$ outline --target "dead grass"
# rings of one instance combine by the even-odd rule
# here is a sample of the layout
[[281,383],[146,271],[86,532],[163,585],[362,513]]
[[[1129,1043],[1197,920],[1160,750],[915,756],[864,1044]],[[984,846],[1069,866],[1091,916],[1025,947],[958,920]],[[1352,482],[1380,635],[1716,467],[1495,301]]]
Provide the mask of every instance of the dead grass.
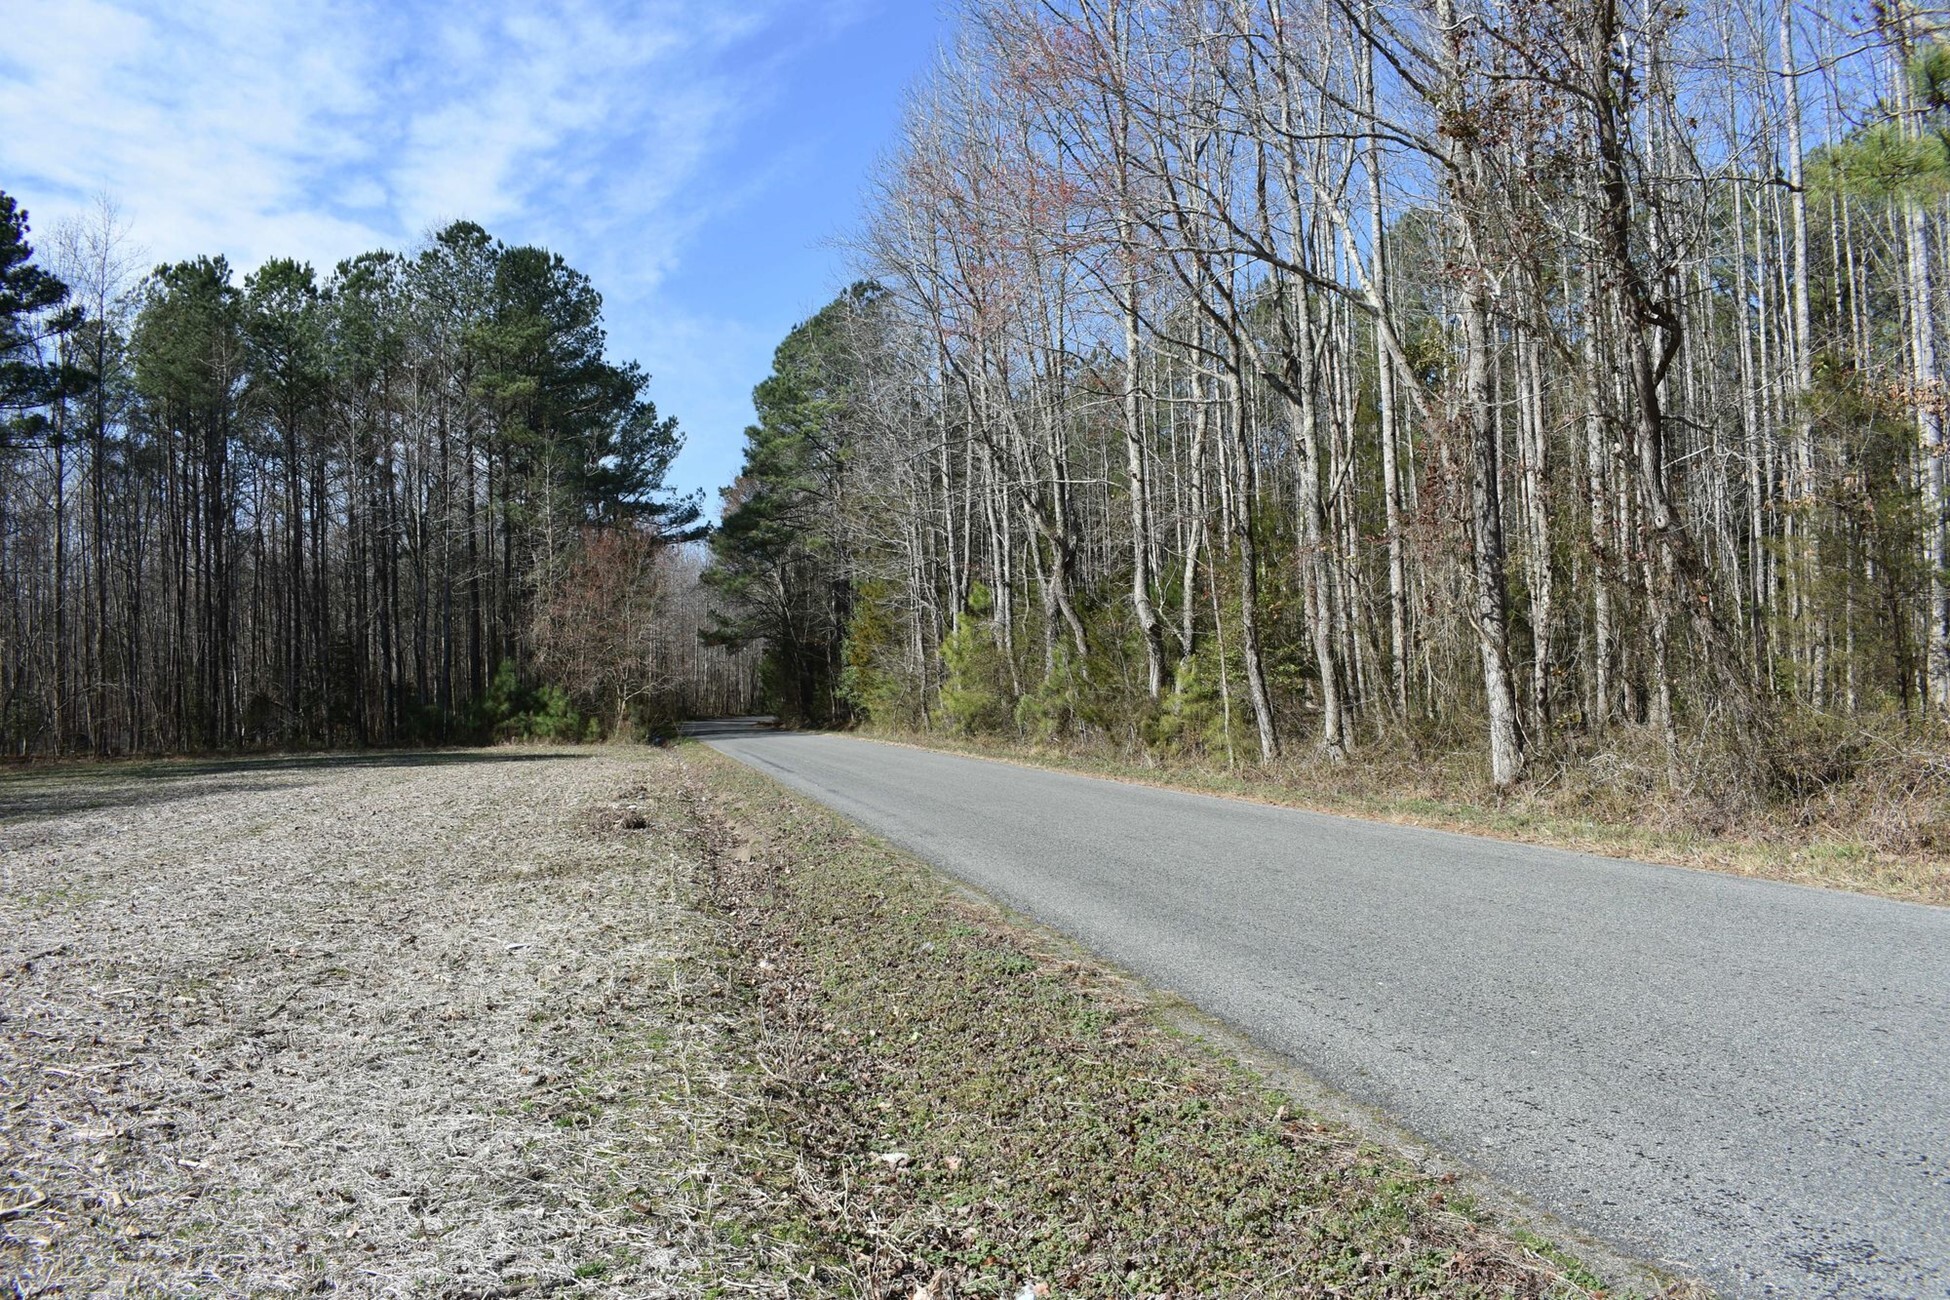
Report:
[[1950,769],[1942,755],[1863,739],[1847,776],[1799,794],[1762,799],[1724,783],[1714,754],[1702,749],[1683,763],[1677,787],[1654,739],[1621,728],[1601,742],[1539,760],[1525,784],[1504,795],[1490,789],[1482,761],[1473,751],[1431,749],[1421,753],[1360,751],[1344,762],[1331,762],[1312,754],[1228,768],[1220,758],[1132,756],[1108,744],[1036,745],[1000,739],[871,732],[880,740],[1400,824],[1464,831],[1516,841],[1950,906]]
[[12,1296],[356,1296],[691,1295],[758,1257],[717,1228],[741,1189],[722,1183],[718,1131],[750,1102],[734,1027],[718,1020],[709,924],[686,907],[693,862],[680,837],[591,833],[589,819],[632,785],[646,822],[674,814],[648,787],[669,765],[624,751],[533,752],[34,769],[0,778],[0,1106],[0,1271]]

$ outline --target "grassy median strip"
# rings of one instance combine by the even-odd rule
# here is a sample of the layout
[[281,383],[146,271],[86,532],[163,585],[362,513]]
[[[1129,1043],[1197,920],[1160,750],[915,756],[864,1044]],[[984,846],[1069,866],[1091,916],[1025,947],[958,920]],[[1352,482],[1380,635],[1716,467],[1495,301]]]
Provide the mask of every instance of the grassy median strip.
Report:
[[745,1203],[766,1208],[735,1230],[790,1244],[795,1293],[938,1299],[984,1296],[1595,1296],[1607,1293],[1601,1280],[1530,1234],[1496,1225],[1455,1186],[1306,1113],[1245,1067],[1170,1027],[1149,999],[1116,972],[970,898],[922,865],[719,755],[687,747],[684,795],[706,863],[703,887],[722,924],[734,998],[743,1000],[764,1085],[737,1157],[769,1195]]

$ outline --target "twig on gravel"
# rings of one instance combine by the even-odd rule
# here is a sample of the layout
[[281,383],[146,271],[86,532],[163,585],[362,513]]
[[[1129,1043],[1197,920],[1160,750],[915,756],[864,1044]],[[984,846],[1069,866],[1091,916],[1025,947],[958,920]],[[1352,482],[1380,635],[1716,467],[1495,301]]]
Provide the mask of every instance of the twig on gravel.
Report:
[[6,1208],[0,1208],[0,1221],[7,1221],[27,1214],[46,1204],[48,1199],[45,1195],[37,1193],[27,1200]]

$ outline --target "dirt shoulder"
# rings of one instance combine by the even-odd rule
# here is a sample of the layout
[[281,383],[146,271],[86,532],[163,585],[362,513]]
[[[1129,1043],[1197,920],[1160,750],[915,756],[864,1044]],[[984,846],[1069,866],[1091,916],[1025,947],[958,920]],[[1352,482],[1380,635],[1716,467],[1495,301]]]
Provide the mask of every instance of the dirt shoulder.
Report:
[[1847,789],[1772,810],[1725,806],[1703,796],[1662,790],[1653,774],[1637,770],[1609,784],[1586,771],[1577,779],[1539,780],[1502,796],[1487,788],[1466,759],[1436,757],[1423,762],[1358,757],[1338,764],[1316,759],[1285,759],[1270,765],[1236,767],[1178,758],[1136,762],[1099,751],[1075,751],[1006,741],[866,730],[861,735],[883,742],[1369,820],[1437,829],[1716,872],[1843,890],[1950,907],[1950,802],[1929,788]]

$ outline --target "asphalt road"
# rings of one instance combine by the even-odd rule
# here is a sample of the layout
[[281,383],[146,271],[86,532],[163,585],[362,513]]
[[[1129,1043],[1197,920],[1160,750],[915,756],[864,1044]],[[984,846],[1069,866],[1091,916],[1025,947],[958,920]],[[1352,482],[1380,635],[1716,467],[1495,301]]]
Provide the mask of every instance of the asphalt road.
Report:
[[721,726],[705,729],[706,741],[1235,1026],[1339,1092],[1370,1105],[1550,1211],[1629,1252],[1702,1277],[1729,1297],[1950,1296],[1950,910],[1307,813],[839,737]]

